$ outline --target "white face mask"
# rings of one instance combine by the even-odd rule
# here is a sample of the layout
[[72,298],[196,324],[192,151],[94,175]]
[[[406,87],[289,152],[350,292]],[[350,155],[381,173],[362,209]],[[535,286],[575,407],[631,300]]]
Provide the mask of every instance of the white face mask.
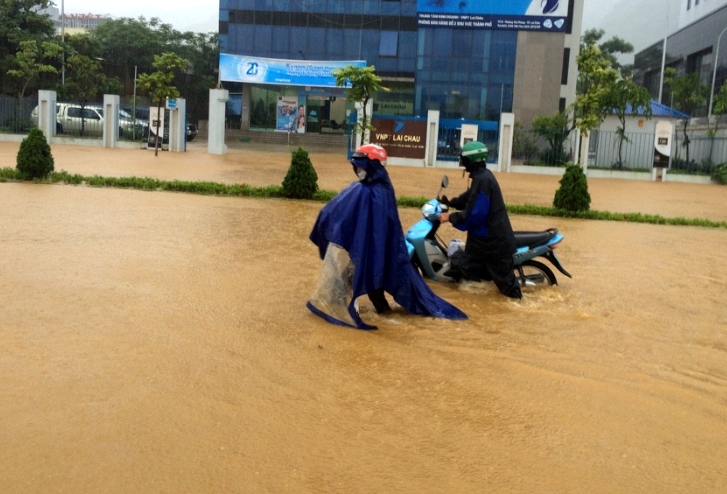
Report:
[[362,170],[356,173],[358,177],[360,180],[364,180],[366,178],[367,174],[365,170]]

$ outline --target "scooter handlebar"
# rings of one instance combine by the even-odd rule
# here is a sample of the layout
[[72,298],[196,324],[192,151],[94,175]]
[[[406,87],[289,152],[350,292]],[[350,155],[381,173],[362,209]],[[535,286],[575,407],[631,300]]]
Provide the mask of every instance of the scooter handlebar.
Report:
[[430,200],[422,207],[421,211],[423,216],[431,221],[438,220],[441,213],[446,211],[449,209],[448,206],[440,202],[438,198],[435,198]]

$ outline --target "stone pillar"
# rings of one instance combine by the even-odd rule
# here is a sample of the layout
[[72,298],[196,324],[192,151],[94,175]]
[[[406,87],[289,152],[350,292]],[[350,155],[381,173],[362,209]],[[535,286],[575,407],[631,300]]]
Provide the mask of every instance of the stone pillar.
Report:
[[436,167],[438,145],[438,137],[440,114],[440,110],[428,110],[427,119],[426,145],[425,152],[425,167]]
[[514,134],[515,117],[513,113],[502,113],[500,121],[499,141],[498,160],[499,171],[511,172]]
[[229,97],[229,90],[221,89],[210,89],[209,106],[208,141],[208,154],[227,154],[227,149],[225,142],[225,117],[226,103]]
[[170,108],[169,135],[169,152],[186,152],[186,100],[183,98],[176,98],[174,108]]
[[38,94],[38,128],[42,131],[45,136],[47,141],[50,143],[52,138],[56,135],[57,123],[57,95],[56,91],[44,90],[40,90]]
[[116,148],[119,135],[119,117],[120,95],[111,95],[105,94],[103,101],[103,128],[102,147]]

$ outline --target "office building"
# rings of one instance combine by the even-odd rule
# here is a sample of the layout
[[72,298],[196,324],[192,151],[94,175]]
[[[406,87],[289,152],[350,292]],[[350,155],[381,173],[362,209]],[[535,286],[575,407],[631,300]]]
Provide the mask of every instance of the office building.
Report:
[[[727,29],[727,0],[679,0],[681,4],[677,30],[666,37],[666,43],[662,40],[636,54],[634,64],[634,79],[636,83],[646,87],[656,99],[661,91],[663,104],[671,106],[669,90],[662,85],[662,68],[673,67],[680,74],[699,73],[702,83],[709,88],[714,84],[715,94],[727,79],[727,46],[719,46],[727,43],[724,34]],[[696,117],[706,116],[709,110],[709,97],[705,104],[695,110],[691,116]],[[667,54],[663,56],[665,44]]]
[[[323,80],[315,81],[316,74],[338,62],[357,62],[374,67],[388,91],[381,91],[375,96],[374,113],[389,115],[426,117],[429,110],[439,110],[442,118],[497,122],[502,112],[513,112],[517,120],[527,125],[536,116],[553,114],[574,101],[577,74],[576,61],[580,36],[583,0],[513,0],[506,2],[484,2],[457,0],[220,0],[220,51],[231,66],[221,67],[222,84],[230,91],[229,113],[240,121],[243,128],[275,128],[280,98],[305,107],[307,114],[323,122],[341,122],[350,106],[345,100],[345,91]],[[262,78],[259,68],[265,65],[268,75]],[[245,78],[254,72],[257,79]]]

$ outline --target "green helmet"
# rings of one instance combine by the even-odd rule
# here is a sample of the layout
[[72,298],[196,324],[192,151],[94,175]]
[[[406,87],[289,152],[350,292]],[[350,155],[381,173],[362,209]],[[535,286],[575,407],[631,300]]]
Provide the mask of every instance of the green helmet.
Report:
[[486,161],[488,155],[488,151],[487,147],[484,143],[477,141],[470,141],[465,144],[462,148],[460,155],[462,158],[466,158],[470,161],[474,163],[482,162]]

